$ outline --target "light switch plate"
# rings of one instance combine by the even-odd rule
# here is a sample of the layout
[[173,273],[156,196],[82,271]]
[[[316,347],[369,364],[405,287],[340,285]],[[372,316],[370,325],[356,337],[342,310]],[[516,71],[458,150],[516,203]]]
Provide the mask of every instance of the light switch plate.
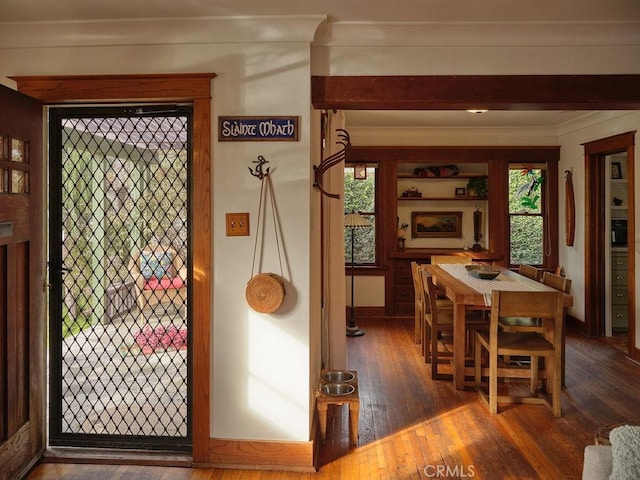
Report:
[[249,236],[249,213],[226,213],[226,236]]

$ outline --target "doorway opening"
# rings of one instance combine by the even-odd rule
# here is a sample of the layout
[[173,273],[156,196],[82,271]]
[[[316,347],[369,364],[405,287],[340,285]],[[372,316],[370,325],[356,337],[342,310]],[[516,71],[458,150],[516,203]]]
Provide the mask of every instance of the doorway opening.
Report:
[[[633,221],[635,217],[634,156],[635,132],[628,132],[584,144],[585,156],[585,233],[585,326],[587,334],[597,336],[611,335],[617,327],[626,337],[624,344],[625,352],[632,356],[636,337],[635,312],[635,284],[628,279],[634,278],[634,249],[627,246],[633,246],[635,241],[635,230]],[[619,229],[624,224],[624,237]],[[622,315],[625,319],[612,317]]]
[[49,443],[53,445],[190,451],[192,443],[191,369],[189,287],[191,275],[190,194],[192,111],[191,105],[138,105],[51,108],[49,114],[50,167],[49,196],[50,356]]

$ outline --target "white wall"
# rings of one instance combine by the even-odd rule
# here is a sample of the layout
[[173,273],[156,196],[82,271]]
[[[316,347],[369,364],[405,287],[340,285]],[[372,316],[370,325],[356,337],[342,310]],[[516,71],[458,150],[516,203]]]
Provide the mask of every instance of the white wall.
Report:
[[[214,82],[214,115],[300,115],[301,137],[299,142],[214,142],[213,182],[214,200],[214,286],[212,416],[212,436],[220,438],[307,440],[309,436],[310,307],[311,219],[310,189],[311,185],[309,53],[308,45],[267,45],[226,48],[224,57],[216,59],[215,71],[220,75]],[[286,287],[285,304],[272,315],[259,314],[248,308],[244,299],[245,285],[251,276],[258,207],[261,182],[249,174],[248,169],[260,154],[269,161],[278,212]],[[258,259],[264,251],[262,266],[256,264],[256,271],[280,273],[272,217],[261,219],[266,238],[258,243]],[[230,212],[250,212],[250,223],[253,234],[249,237],[228,237],[224,236],[225,214]]]
[[[250,18],[220,23],[220,19],[163,23],[158,21],[108,22],[104,25],[77,23],[64,24],[6,25],[0,31],[0,77],[6,85],[15,86],[6,77],[17,75],[66,75],[216,72],[212,85],[212,188],[213,304],[212,333],[211,438],[309,441],[313,415],[312,378],[319,366],[319,306],[311,304],[311,285],[317,283],[318,268],[310,268],[318,248],[310,239],[318,224],[312,220],[312,199],[319,194],[312,188],[312,161],[318,161],[311,149],[310,46],[316,26],[324,17],[289,18],[253,22]],[[286,290],[285,304],[273,315],[257,314],[247,306],[244,296],[246,284],[251,276],[260,182],[248,173],[259,154],[269,160],[278,210]],[[296,142],[217,142],[217,117],[221,115],[295,115],[300,117],[300,139]],[[225,233],[225,213],[250,212],[251,237],[227,237]],[[280,272],[271,221],[268,217],[262,271]]]
[[[12,86],[6,76],[21,75],[119,74],[213,72],[219,76],[213,81],[213,198],[212,240],[214,253],[212,375],[212,437],[242,439],[309,440],[312,417],[310,392],[318,364],[319,325],[317,299],[317,256],[318,212],[317,192],[313,191],[311,164],[317,160],[317,142],[311,138],[309,75],[555,74],[640,73],[640,34],[636,24],[519,24],[514,26],[472,23],[423,26],[340,24],[323,28],[312,38],[323,16],[221,19],[214,18],[58,23],[2,24],[0,31],[0,80]],[[244,302],[244,289],[251,272],[252,238],[224,236],[224,215],[228,212],[248,212],[255,227],[259,183],[246,170],[259,154],[268,158],[272,170],[285,247],[285,276],[289,282],[285,307],[275,315],[257,315]],[[517,144],[540,145],[557,143],[557,132],[519,131],[519,137],[499,132],[451,132],[433,129],[399,137],[391,132],[351,132],[354,145],[393,143],[445,145],[468,144]],[[217,115],[280,115],[300,115],[301,135],[300,142],[217,143]],[[596,131],[562,135],[563,149],[571,150],[580,137],[590,141],[618,128],[611,124]],[[264,263],[265,270],[279,271],[273,248]],[[563,265],[572,262],[581,255],[577,250],[560,252]],[[563,153],[561,171],[582,157]],[[369,293],[382,277],[371,280],[359,279]],[[579,273],[570,266],[575,285],[581,285]],[[639,123],[634,116],[623,129]],[[577,223],[576,239],[584,234]]]
[[[584,304],[584,293],[585,281],[584,276],[585,238],[590,232],[585,232],[585,221],[584,203],[585,195],[584,150],[582,144],[588,142],[631,131],[640,131],[640,112],[602,112],[590,119],[576,124],[563,126],[559,132],[559,139],[561,150],[560,172],[570,169],[573,173],[573,181],[576,206],[576,225],[574,247],[566,246],[561,235],[559,256],[560,264],[564,266],[568,277],[572,278],[572,292],[574,296],[574,305],[568,312],[576,318],[583,321],[585,317]],[[635,255],[637,273],[640,266],[640,237],[636,236]],[[640,175],[638,168],[639,149],[637,144],[635,148],[636,168],[635,186],[640,185]],[[636,195],[636,226],[640,225],[637,220],[640,216],[640,196]],[[559,203],[562,209],[565,201],[565,195],[564,188],[560,188]],[[560,222],[560,233],[565,231],[565,218],[561,209]],[[640,292],[640,277],[636,275],[636,292]],[[636,311],[636,325],[640,328],[640,312]],[[636,346],[640,341],[636,336]]]

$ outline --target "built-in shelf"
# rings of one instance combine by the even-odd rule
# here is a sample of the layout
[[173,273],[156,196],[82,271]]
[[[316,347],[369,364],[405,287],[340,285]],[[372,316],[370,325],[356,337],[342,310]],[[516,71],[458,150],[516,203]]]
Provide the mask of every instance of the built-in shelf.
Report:
[[453,180],[462,178],[463,179],[468,179],[481,177],[485,177],[488,175],[478,174],[460,174],[453,176],[422,176],[410,174],[398,174],[397,177],[399,179],[409,179],[432,180]]
[[[626,155],[613,155],[609,157],[611,176],[617,175],[622,178],[610,178],[608,187],[609,217],[612,225],[608,226],[611,236],[609,266],[609,283],[605,297],[606,299],[611,331],[626,331],[629,325],[628,268],[628,248],[626,240],[627,236],[628,204],[628,175]],[[616,201],[621,204],[615,205]]]
[[398,197],[398,201],[459,201],[485,201],[488,199],[485,197],[426,197]]

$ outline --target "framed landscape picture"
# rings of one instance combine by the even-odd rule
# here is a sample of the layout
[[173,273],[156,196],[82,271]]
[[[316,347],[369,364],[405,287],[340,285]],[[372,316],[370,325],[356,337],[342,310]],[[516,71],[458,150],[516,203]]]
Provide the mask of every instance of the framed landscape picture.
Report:
[[412,238],[460,238],[462,235],[462,212],[412,212],[411,216]]

